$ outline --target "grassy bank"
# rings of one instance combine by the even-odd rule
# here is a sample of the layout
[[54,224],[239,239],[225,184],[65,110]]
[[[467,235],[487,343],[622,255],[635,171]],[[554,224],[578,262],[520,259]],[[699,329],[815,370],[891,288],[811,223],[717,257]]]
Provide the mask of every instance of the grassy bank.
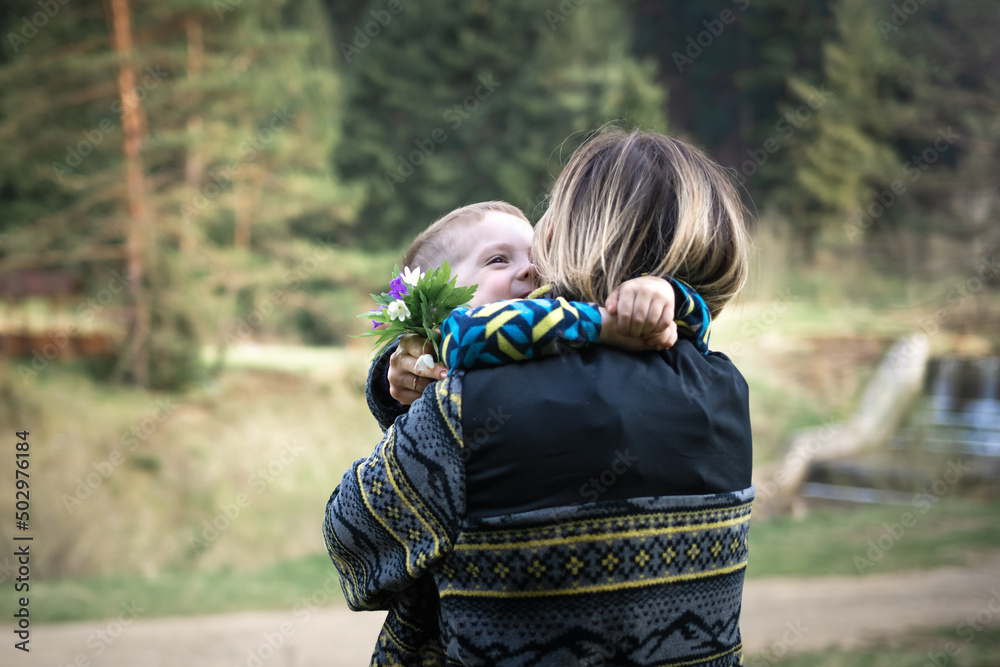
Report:
[[779,664],[783,667],[996,667],[1000,653],[1000,627],[988,627],[972,635],[957,635],[955,627],[916,631],[874,640],[861,647],[848,650],[834,649],[796,653],[786,653],[782,650],[781,655],[766,652],[744,657],[747,667],[762,667]]
[[[966,565],[988,552],[1000,549],[1000,502],[982,503],[945,499],[928,511],[860,575],[853,557],[868,558],[869,540],[886,545],[884,525],[899,522],[903,507],[872,507],[854,511],[825,510],[801,519],[785,518],[756,522],[751,529],[751,557],[747,577],[848,575],[867,576],[916,569]],[[149,577],[137,574],[47,580],[32,584],[32,617],[38,622],[57,622],[116,616],[122,604],[134,601],[147,617],[244,611],[250,609],[290,609],[300,604],[338,604],[342,597],[332,564],[325,554],[313,554],[247,570],[209,569],[168,572]]]

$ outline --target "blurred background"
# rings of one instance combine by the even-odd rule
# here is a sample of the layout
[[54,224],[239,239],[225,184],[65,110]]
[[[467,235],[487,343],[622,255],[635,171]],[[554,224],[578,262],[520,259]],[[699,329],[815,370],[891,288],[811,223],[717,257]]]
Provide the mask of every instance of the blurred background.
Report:
[[[311,664],[309,649],[292,645],[315,610],[345,610],[320,534],[324,503],[351,461],[368,453],[381,435],[364,402],[364,384],[371,351],[362,319],[410,239],[443,213],[470,202],[503,198],[537,221],[560,167],[588,133],[610,123],[673,134],[701,147],[733,174],[754,216],[754,274],[744,293],[715,324],[712,347],[733,357],[750,382],[759,496],[748,577],[794,596],[830,582],[864,591],[909,589],[941,572],[970,577],[966,587],[942,583],[953,596],[896,602],[917,616],[887,611],[866,625],[849,622],[873,598],[846,605],[839,625],[821,615],[808,622],[838,629],[831,638],[791,632],[801,617],[774,601],[770,626],[745,630],[750,664],[933,664],[1000,665],[1000,402],[1000,3],[995,0],[627,0],[472,0],[339,2],[335,0],[5,0],[0,13],[0,420],[10,451],[0,457],[0,541],[32,536],[30,617],[52,651],[50,663],[167,664],[178,644],[125,654],[153,619],[267,610],[275,615],[241,639],[211,638],[212,622],[165,634],[203,639],[200,664]],[[30,518],[25,529],[15,524],[14,443],[30,431]],[[4,617],[17,611],[13,547],[0,560]],[[350,633],[339,648],[366,658],[375,636]],[[347,620],[314,622],[322,639]]]

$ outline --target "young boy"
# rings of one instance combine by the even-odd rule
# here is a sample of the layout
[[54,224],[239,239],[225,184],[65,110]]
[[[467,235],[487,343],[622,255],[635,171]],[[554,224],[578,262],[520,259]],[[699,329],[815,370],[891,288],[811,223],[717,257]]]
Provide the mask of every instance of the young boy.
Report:
[[[556,341],[579,345],[598,342],[634,350],[668,349],[676,340],[675,301],[681,327],[690,331],[706,351],[709,326],[707,310],[698,295],[681,283],[646,275],[625,282],[609,296],[604,308],[561,300],[542,307],[526,301],[520,318],[499,327],[507,336],[480,337],[471,354],[468,341],[453,340],[444,329],[446,357],[452,366],[491,365],[508,358],[531,358]],[[538,289],[538,277],[530,257],[533,229],[521,210],[505,202],[493,201],[464,206],[442,217],[414,239],[403,258],[403,266],[417,271],[435,268],[448,260],[458,285],[478,285],[471,307],[512,299],[524,299]],[[429,383],[445,376],[448,370],[440,363],[429,369],[418,368],[417,359],[424,351],[426,341],[418,336],[404,336],[391,356],[384,354],[373,364],[369,379],[369,407],[385,429],[399,413],[399,404],[408,405],[418,398]],[[553,326],[537,327],[536,322],[552,314]]]

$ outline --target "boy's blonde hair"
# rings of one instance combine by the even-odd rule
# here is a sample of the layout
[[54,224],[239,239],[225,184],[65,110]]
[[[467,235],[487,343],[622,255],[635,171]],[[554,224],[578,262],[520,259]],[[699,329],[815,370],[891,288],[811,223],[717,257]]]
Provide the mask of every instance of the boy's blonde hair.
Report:
[[676,139],[653,133],[615,130],[592,137],[574,153],[554,185],[547,211],[536,226],[532,255],[538,271],[560,293],[580,300],[604,303],[611,291],[627,280],[645,274],[676,277],[690,284],[704,299],[713,318],[742,287],[747,279],[750,242],[742,203],[726,172],[696,149]]
[[413,269],[420,267],[423,271],[437,268],[447,260],[453,265],[457,259],[454,254],[457,243],[456,233],[459,226],[466,226],[477,223],[489,212],[495,211],[511,215],[530,223],[519,208],[503,201],[487,201],[464,206],[452,211],[433,223],[415,238],[403,256],[402,266]]

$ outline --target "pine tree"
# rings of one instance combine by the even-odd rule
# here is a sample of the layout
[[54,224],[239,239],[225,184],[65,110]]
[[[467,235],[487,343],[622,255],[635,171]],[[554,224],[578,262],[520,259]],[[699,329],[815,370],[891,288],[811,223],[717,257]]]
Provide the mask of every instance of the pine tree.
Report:
[[[336,110],[339,86],[332,62],[332,43],[325,15],[316,0],[219,0],[211,5],[183,0],[160,3],[132,1],[134,90],[120,97],[115,86],[119,59],[111,48],[106,18],[101,9],[68,2],[46,30],[39,30],[28,43],[11,46],[0,69],[0,135],[10,147],[0,158],[0,194],[6,206],[1,232],[9,234],[0,252],[0,271],[20,267],[83,266],[98,275],[122,264],[125,253],[126,207],[121,118],[122,107],[139,109],[144,138],[140,150],[146,185],[144,195],[149,274],[142,282],[154,307],[181,309],[151,314],[155,325],[175,327],[176,335],[186,341],[192,331],[204,337],[210,314],[227,320],[237,293],[250,295],[283,288],[290,308],[301,307],[309,296],[297,294],[286,276],[311,253],[309,242],[328,237],[339,221],[354,216],[354,198],[333,176],[329,158],[338,140]],[[175,358],[154,348],[171,337],[162,331],[151,339],[150,365],[177,364]],[[337,272],[327,265],[311,272],[316,276]],[[201,346],[192,340],[187,353],[197,356]],[[151,366],[151,379],[170,376]],[[189,298],[163,298],[166,292]]]
[[350,91],[345,112],[345,142],[335,157],[341,175],[364,190],[364,207],[352,235],[370,246],[397,247],[449,209],[479,200],[504,199],[533,213],[559,167],[558,159],[567,156],[587,132],[619,117],[648,128],[664,129],[660,110],[664,98],[651,65],[630,57],[630,36],[626,17],[615,3],[601,0],[584,4],[510,0],[490,3],[449,0],[430,6],[405,2],[399,14],[388,14],[383,3],[368,3],[363,13],[334,10],[335,14],[357,21],[339,27],[339,46]]
[[836,38],[823,46],[823,82],[819,99],[815,87],[798,78],[789,79],[791,88],[812,111],[803,121],[798,140],[793,146],[794,179],[781,189],[780,200],[787,205],[791,221],[806,254],[811,252],[822,229],[832,225],[839,226],[852,241],[864,233],[865,223],[861,209],[871,201],[872,193],[887,187],[899,166],[892,144],[898,118],[908,110],[901,103],[894,80],[902,70],[903,63],[896,52],[886,45],[879,32],[876,9],[866,0],[841,0],[834,8],[837,30]]

